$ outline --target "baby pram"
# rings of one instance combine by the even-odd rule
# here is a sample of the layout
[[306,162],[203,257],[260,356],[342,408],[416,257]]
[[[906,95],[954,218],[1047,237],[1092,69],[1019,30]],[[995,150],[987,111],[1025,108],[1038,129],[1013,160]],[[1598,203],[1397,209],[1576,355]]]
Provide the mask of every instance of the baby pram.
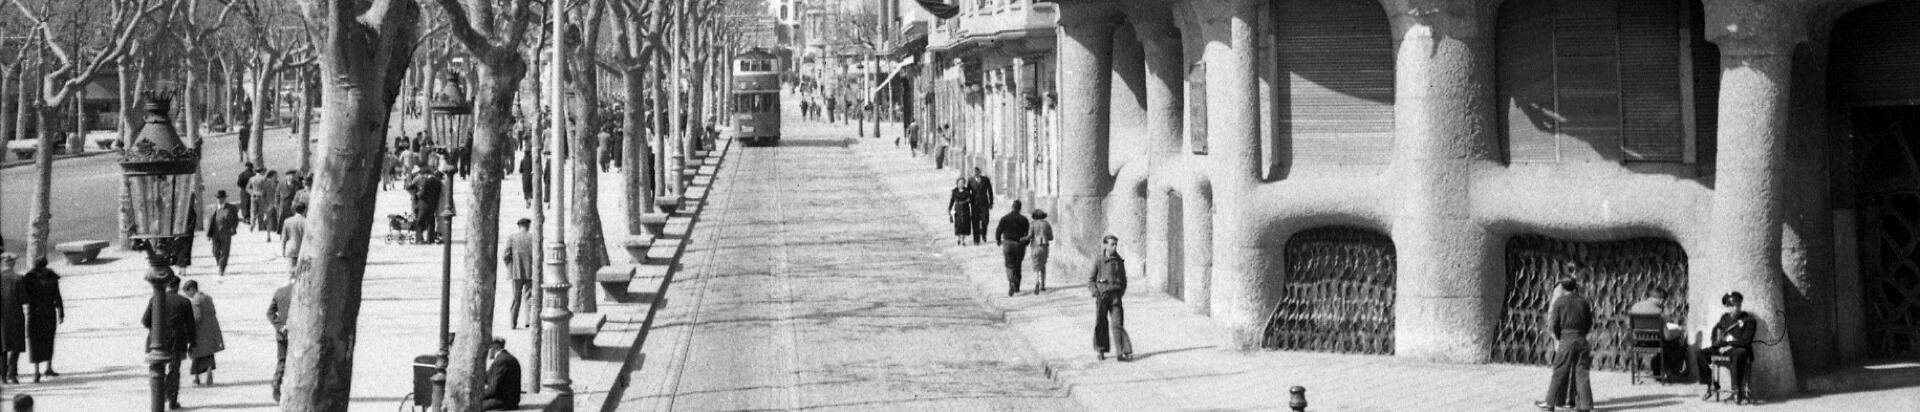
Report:
[[407,244],[414,243],[418,233],[413,229],[413,217],[411,213],[397,214],[388,215],[389,230],[385,237],[385,244]]

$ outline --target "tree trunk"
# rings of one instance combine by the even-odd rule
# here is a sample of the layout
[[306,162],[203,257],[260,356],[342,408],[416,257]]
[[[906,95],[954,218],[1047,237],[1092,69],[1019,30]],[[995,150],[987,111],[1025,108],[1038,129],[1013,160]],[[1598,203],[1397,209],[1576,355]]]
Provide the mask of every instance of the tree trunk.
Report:
[[27,252],[27,262],[35,262],[48,257],[51,214],[52,162],[52,152],[54,141],[52,127],[47,127],[48,113],[51,109],[36,100],[31,106],[40,144],[35,156],[36,182],[32,193],[30,234]]
[[478,65],[475,112],[472,177],[470,181],[472,196],[467,211],[469,237],[467,241],[467,265],[469,277],[465,285],[467,306],[460,313],[464,316],[450,358],[445,409],[451,411],[474,410],[484,397],[487,373],[487,349],[492,335],[497,279],[497,242],[499,237],[501,180],[503,176],[503,157],[510,154],[500,150],[511,129],[513,103],[519,82],[527,68],[514,51],[506,51],[507,57],[496,56],[486,64]]
[[249,113],[249,123],[251,127],[250,146],[246,155],[250,162],[260,168],[269,168],[264,161],[264,150],[267,115],[269,111],[268,96],[269,78],[274,72],[264,64],[255,68],[252,83],[253,88]]
[[314,89],[311,79],[309,69],[302,68],[298,77],[301,91],[298,106],[300,111],[299,116],[299,168],[303,175],[311,175],[311,164],[312,150],[311,150],[313,118],[312,102]]
[[644,124],[645,118],[643,114],[645,90],[642,83],[647,75],[645,67],[624,71],[625,95],[624,131],[626,143],[624,150],[624,187],[627,210],[626,215],[628,234],[641,234],[642,230],[640,216],[654,210],[651,157]]
[[573,263],[568,265],[570,282],[574,285],[568,309],[575,313],[597,312],[597,307],[595,274],[607,261],[603,231],[598,209],[598,131],[599,125],[596,70],[585,62],[581,62],[585,70],[576,71],[572,80],[575,96],[570,114],[576,119],[576,129],[570,134],[571,144],[568,155],[573,165],[572,199],[569,203],[569,243],[573,245]]
[[282,410],[288,412],[347,411],[352,387],[357,324],[383,154],[380,132],[386,129],[398,82],[410,62],[410,45],[417,36],[419,5],[414,2],[379,2],[373,10],[350,12],[352,5],[337,0],[326,2],[331,12],[324,16],[326,35],[316,51],[320,56],[327,126],[320,128],[322,136],[305,241],[295,272],[288,330],[290,343]]
[[[670,167],[668,157],[668,143],[671,138],[671,126],[668,119],[671,115],[671,105],[668,97],[674,84],[670,75],[671,65],[668,61],[658,61],[650,72],[653,92],[650,107],[652,114],[652,124],[649,131],[653,140],[652,156],[659,172],[652,175],[656,191],[669,195],[678,195],[679,191],[667,180],[669,175],[678,171]],[[662,58],[671,59],[668,48],[662,47],[655,54]]]
[[28,139],[34,137],[28,135],[28,127],[30,123],[29,113],[32,107],[30,99],[34,92],[33,87],[28,87],[27,68],[23,64],[16,76],[17,98],[14,107],[14,113],[13,135],[15,139]]
[[[14,126],[16,119],[13,114],[11,102],[0,99],[0,149],[4,149],[6,143],[18,138],[14,133]],[[7,70],[0,66],[0,96],[6,96],[8,90],[17,90],[22,88],[9,86],[13,84],[12,78],[18,75],[19,70]],[[8,156],[10,153],[0,153],[0,156]]]

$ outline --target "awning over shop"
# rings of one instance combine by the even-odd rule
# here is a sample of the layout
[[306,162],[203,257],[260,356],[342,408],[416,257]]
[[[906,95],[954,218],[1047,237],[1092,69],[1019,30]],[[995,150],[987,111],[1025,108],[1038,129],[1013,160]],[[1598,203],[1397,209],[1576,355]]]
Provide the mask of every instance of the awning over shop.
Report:
[[899,77],[902,72],[908,67],[914,64],[916,60],[912,55],[900,60],[896,66],[884,80],[876,85],[873,89],[869,90],[869,98],[877,98],[878,92],[886,87],[890,82]]
[[959,13],[960,9],[957,5],[948,4],[943,0],[915,0],[918,5],[936,17],[942,19],[947,19],[955,17]]

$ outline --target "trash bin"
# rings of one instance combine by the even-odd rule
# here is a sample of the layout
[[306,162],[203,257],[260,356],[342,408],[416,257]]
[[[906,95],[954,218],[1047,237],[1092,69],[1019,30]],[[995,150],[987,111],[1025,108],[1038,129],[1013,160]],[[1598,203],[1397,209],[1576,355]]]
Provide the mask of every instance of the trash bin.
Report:
[[431,379],[436,373],[437,354],[418,355],[413,362],[413,371],[414,375],[413,386],[413,394],[414,404],[419,407],[430,407],[432,402],[432,384]]

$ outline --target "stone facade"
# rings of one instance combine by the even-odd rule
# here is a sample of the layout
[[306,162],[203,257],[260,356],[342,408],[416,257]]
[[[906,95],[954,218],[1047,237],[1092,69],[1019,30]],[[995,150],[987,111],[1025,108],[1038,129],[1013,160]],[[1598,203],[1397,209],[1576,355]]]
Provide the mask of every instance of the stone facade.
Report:
[[[1719,318],[1721,294],[1738,290],[1747,296],[1745,308],[1762,319],[1754,388],[1763,393],[1793,393],[1806,373],[1862,357],[1900,354],[1870,349],[1877,338],[1859,331],[1886,322],[1861,311],[1860,300],[1874,298],[1871,270],[1862,268],[1863,201],[1877,170],[1850,130],[1862,108],[1920,107],[1920,93],[1855,98],[1860,92],[1829,93],[1829,84],[1863,76],[1858,63],[1828,65],[1828,56],[1882,55],[1833,40],[1835,32],[1870,40],[1851,42],[1887,50],[1920,49],[1910,26],[1835,27],[1872,1],[1832,0],[1379,0],[1059,0],[1057,44],[1058,132],[1031,144],[1057,148],[1057,164],[1039,170],[1056,190],[1027,193],[1056,216],[1055,273],[1080,274],[1103,234],[1118,234],[1142,289],[1172,294],[1234,332],[1221,338],[1241,349],[1261,346],[1277,307],[1313,287],[1288,283],[1290,242],[1300,232],[1336,227],[1376,232],[1391,239],[1392,280],[1355,283],[1393,288],[1389,337],[1393,355],[1460,363],[1496,362],[1498,348],[1515,299],[1540,294],[1511,280],[1529,277],[1511,246],[1518,237],[1547,238],[1580,248],[1564,266],[1612,297],[1641,293],[1634,262],[1608,264],[1610,245],[1635,238],[1678,245],[1686,328],[1693,334]],[[1920,16],[1920,0],[1897,0],[1873,6],[1875,15]],[[1920,75],[1910,70],[1877,81],[1920,84]],[[1622,316],[1609,306],[1600,316]]]

